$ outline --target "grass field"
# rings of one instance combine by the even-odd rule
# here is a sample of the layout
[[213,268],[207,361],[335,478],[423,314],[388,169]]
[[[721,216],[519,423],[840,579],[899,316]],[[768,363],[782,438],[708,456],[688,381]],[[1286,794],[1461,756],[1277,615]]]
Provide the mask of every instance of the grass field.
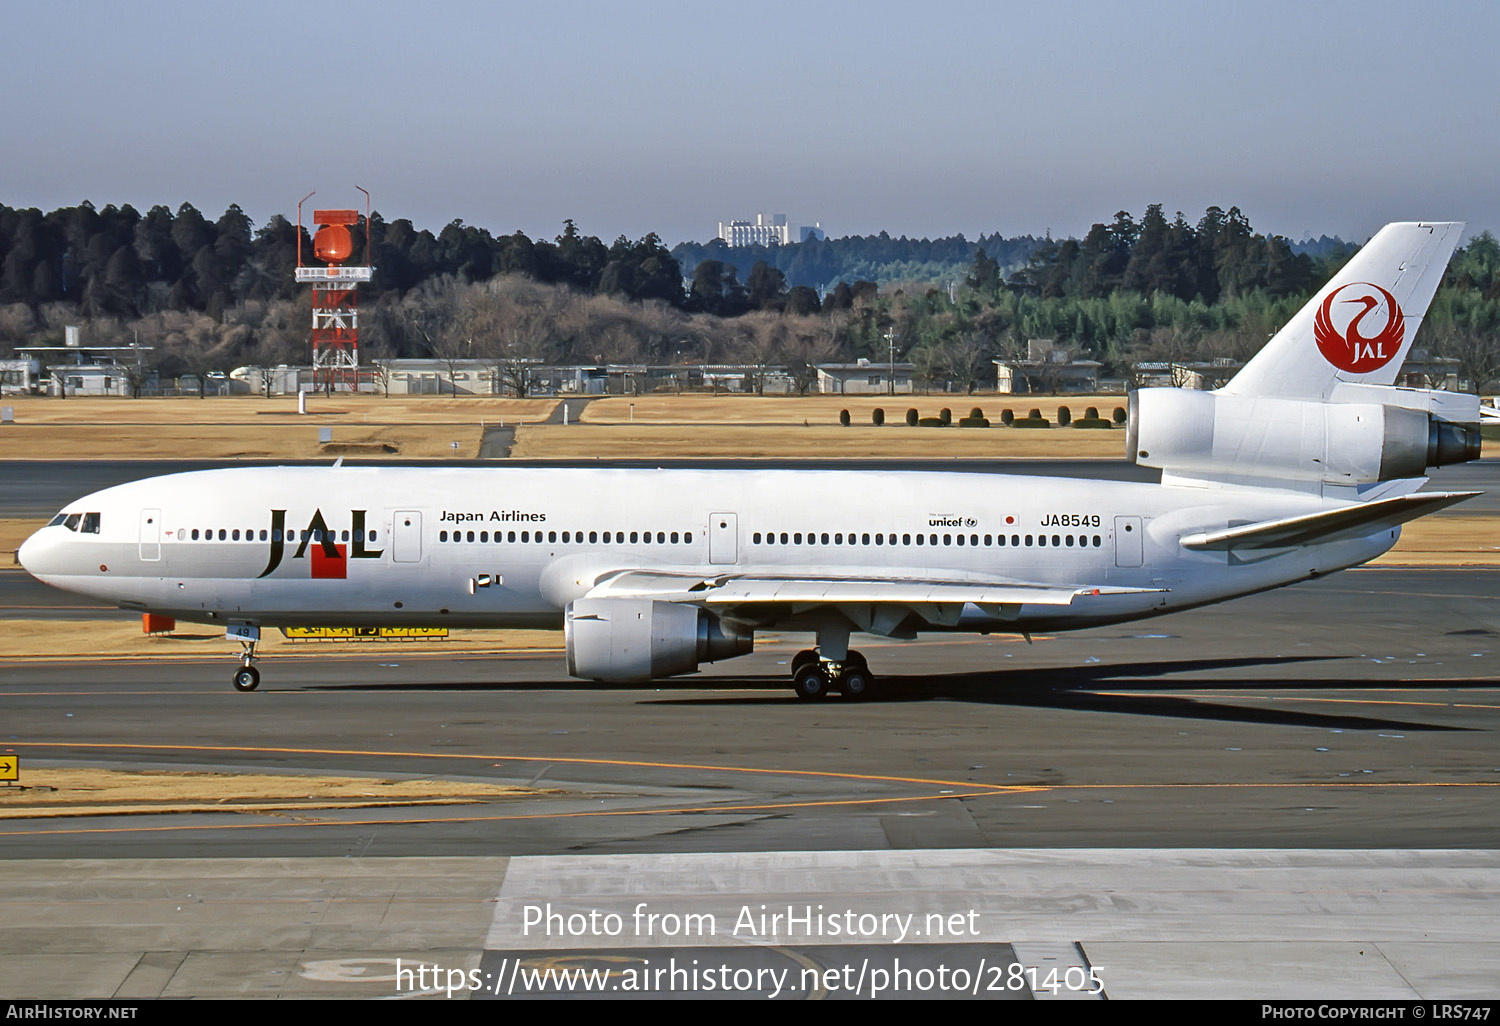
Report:
[[[147,399],[18,397],[4,402],[14,408],[15,423],[0,425],[0,459],[179,458],[216,459],[253,458],[302,459],[342,455],[418,458],[475,457],[486,425],[512,425],[546,420],[557,404],[553,399],[532,399],[345,396],[309,396],[306,416],[296,413],[296,397],[239,397]],[[332,430],[332,445],[319,443],[320,429]]]
[[[1123,458],[1125,430],[1056,427],[1058,406],[1067,405],[1076,421],[1093,405],[1107,422],[1123,396],[782,396],[706,395],[690,393],[598,398],[570,416],[571,424],[543,423],[557,410],[558,399],[337,396],[310,396],[307,415],[297,415],[295,398],[236,397],[151,399],[7,397],[16,423],[0,425],[0,459],[311,459],[347,456],[399,459],[476,458],[487,426],[516,427],[513,457],[544,459],[702,457]],[[935,417],[946,404],[956,421],[978,406],[995,426],[988,428],[906,427],[906,410],[915,408],[921,417]],[[1034,408],[1054,425],[1044,430],[1002,427],[1001,412],[1008,408],[1021,420]],[[885,410],[885,427],[873,426],[872,411]],[[1487,431],[1487,452],[1494,454],[1500,441]],[[321,429],[332,430],[331,445],[318,441]],[[840,411],[849,410],[851,426],[840,427]]]

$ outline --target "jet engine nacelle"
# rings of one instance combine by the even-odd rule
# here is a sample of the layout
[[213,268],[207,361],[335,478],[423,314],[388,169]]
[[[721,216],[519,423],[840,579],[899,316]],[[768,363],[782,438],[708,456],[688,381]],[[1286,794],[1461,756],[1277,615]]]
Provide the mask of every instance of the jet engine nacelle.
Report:
[[565,629],[568,674],[579,678],[615,682],[638,682],[693,672],[701,664],[744,654],[753,649],[753,636],[733,631],[712,615],[694,606],[639,598],[577,599],[566,606]]
[[1473,460],[1480,455],[1477,397],[1438,391],[1340,383],[1327,402],[1166,388],[1141,389],[1130,394],[1127,443],[1133,462],[1184,476],[1314,482],[1353,485],[1420,476],[1429,468]]

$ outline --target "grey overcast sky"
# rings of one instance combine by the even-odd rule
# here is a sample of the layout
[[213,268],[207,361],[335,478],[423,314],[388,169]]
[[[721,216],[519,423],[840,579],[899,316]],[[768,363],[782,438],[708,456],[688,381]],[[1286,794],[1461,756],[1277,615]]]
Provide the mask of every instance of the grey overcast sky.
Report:
[[589,235],[707,240],[727,218],[782,211],[796,224],[819,222],[832,234],[1084,233],[1092,222],[1157,202],[1196,221],[1207,205],[1240,205],[1257,229],[1298,237],[1327,233],[1361,241],[1389,219],[1456,219],[1500,233],[1500,4],[1492,2],[1016,3],[915,0],[704,2],[549,0],[545,2],[154,2],[0,0],[6,46],[0,66],[0,203],[17,206],[194,204],[212,218],[236,201],[259,225],[315,188],[317,205],[355,206],[363,184],[384,216],[436,230],[456,217],[498,232],[553,237],[569,216]]

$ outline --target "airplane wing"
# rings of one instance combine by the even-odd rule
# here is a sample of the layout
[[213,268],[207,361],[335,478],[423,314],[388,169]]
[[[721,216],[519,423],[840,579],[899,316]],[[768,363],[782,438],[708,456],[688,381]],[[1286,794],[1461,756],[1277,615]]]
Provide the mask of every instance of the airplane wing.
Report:
[[1476,492],[1420,493],[1379,500],[1323,512],[1244,525],[1217,531],[1192,534],[1181,538],[1182,547],[1194,550],[1264,549],[1285,548],[1365,536],[1382,529],[1395,526],[1480,494]]
[[861,629],[876,634],[894,634],[898,625],[912,613],[930,624],[955,625],[965,604],[974,604],[989,614],[1013,620],[1023,604],[1066,606],[1081,596],[1104,597],[1159,592],[1164,589],[1093,585],[1049,585],[1015,581],[953,579],[913,577],[842,576],[817,574],[750,574],[732,573],[711,577],[629,569],[602,578],[588,594],[587,598],[630,597],[694,604],[734,619],[736,610],[776,605],[795,615],[820,606],[836,606]]

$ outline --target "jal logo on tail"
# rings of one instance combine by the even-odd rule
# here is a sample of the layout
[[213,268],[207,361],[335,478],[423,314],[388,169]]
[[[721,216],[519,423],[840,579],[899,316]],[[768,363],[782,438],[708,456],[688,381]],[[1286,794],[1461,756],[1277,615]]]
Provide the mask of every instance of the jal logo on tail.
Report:
[[1404,313],[1389,291],[1375,284],[1361,282],[1347,284],[1329,293],[1319,308],[1314,324],[1315,340],[1323,356],[1337,368],[1351,373],[1362,374],[1378,370],[1397,356],[1401,349],[1405,334]]

